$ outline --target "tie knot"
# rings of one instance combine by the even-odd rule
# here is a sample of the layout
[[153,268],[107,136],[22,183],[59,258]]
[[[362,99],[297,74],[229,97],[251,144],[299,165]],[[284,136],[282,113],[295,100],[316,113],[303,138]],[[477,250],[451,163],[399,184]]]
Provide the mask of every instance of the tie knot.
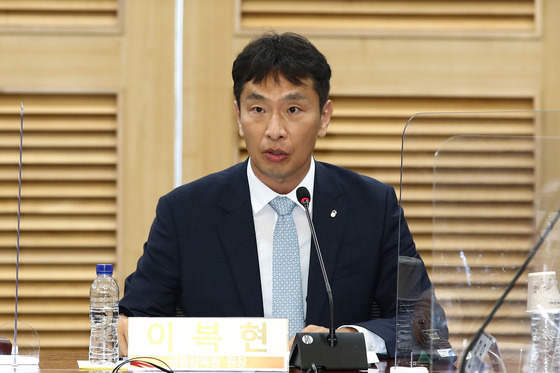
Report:
[[273,199],[273,200],[269,202],[269,204],[276,212],[279,216],[290,214],[295,206],[295,202],[294,202],[287,197],[283,196],[278,196]]

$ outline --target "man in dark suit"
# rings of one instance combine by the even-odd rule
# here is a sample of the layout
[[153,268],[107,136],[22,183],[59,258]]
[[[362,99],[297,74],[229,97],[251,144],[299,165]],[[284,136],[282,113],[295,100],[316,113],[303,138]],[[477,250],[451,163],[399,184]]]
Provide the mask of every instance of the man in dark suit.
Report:
[[[153,224],[136,271],[126,279],[124,296],[120,303],[120,336],[121,352],[126,353],[126,316],[174,316],[178,307],[187,316],[199,317],[222,316],[272,316],[272,238],[277,213],[267,204],[279,194],[297,202],[294,191],[301,185],[311,190],[312,215],[333,292],[336,328],[344,332],[364,331],[369,349],[392,356],[395,346],[395,316],[398,255],[419,257],[391,186],[339,167],[315,161],[312,156],[317,138],[325,136],[334,106],[328,98],[331,72],[326,59],[307,39],[295,34],[265,34],[248,44],[233,64],[235,110],[240,134],[246,141],[249,159],[228,169],[179,187],[160,199]],[[293,212],[298,237],[306,331],[327,331],[330,322],[328,301],[321,272],[303,208],[298,203]],[[425,269],[421,278],[423,289],[431,289]],[[381,317],[371,319],[373,303],[378,305]]]

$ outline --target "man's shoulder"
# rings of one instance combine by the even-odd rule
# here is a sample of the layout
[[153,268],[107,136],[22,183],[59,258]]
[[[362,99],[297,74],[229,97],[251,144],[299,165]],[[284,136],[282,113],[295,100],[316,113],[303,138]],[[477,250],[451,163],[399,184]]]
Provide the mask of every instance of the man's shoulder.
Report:
[[231,193],[235,194],[247,184],[246,173],[246,162],[242,162],[220,171],[206,175],[200,178],[177,187],[165,195],[164,197],[172,200],[186,198],[216,198],[216,196],[222,196],[226,193]]
[[322,162],[316,162],[317,176],[320,180],[318,181],[322,182],[329,178],[332,182],[336,182],[347,188],[357,188],[361,187],[368,188],[388,188],[392,187],[375,178],[365,175],[356,172],[333,164]]

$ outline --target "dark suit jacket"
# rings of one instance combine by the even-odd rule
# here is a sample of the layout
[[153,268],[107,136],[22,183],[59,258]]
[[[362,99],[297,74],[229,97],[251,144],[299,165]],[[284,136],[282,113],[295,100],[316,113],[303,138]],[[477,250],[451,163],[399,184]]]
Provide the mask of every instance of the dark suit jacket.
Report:
[[[175,316],[177,306],[181,308],[186,316],[197,317],[263,317],[263,305],[255,233],[246,171],[247,161],[180,187],[161,198],[156,209],[156,215],[136,271],[126,279],[124,296],[120,303],[122,313],[131,316]],[[400,210],[393,188],[380,182],[333,165],[317,162],[313,199],[313,219],[333,293],[335,326],[346,324],[362,325],[386,340],[388,354],[393,355],[395,343],[395,319],[399,224]],[[328,301],[320,268],[313,244],[309,273],[306,323],[329,327],[330,321]],[[412,237],[403,218],[401,222],[401,255],[418,256]],[[380,306],[381,318],[371,320],[372,305],[374,301]],[[431,287],[426,274],[422,279],[424,290]],[[333,210],[338,211],[335,217],[330,216]]]

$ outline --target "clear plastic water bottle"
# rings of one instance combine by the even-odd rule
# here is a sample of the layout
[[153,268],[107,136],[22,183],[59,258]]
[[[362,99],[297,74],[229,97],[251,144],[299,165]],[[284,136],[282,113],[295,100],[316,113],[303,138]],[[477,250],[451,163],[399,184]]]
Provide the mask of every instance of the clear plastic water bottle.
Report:
[[97,272],[97,277],[93,282],[90,289],[90,314],[91,330],[89,348],[89,359],[90,363],[99,364],[107,364],[118,362],[119,352],[117,326],[119,312],[118,308],[119,294],[118,286],[112,276],[113,272],[113,264],[98,264],[96,268]]
[[531,373],[547,373],[560,372],[560,333],[558,328],[560,327],[560,312],[551,312],[543,311],[543,313],[539,312],[532,312],[531,317],[531,330],[532,338],[531,361]]

